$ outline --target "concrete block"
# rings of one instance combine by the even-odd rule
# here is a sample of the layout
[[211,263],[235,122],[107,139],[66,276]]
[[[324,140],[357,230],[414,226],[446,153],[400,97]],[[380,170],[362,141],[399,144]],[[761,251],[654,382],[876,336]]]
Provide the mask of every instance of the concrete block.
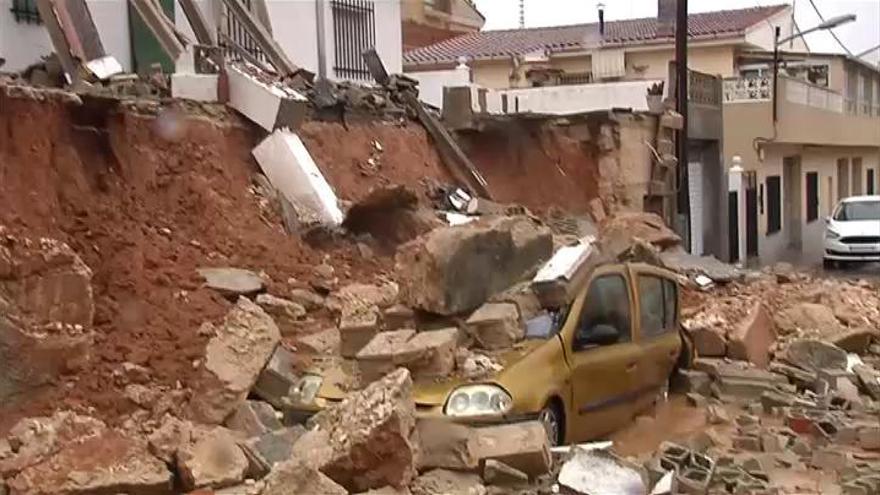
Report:
[[679,369],[673,377],[673,387],[677,390],[687,393],[691,392],[706,395],[710,394],[710,386],[712,382],[711,378],[707,373],[700,371],[685,369]]
[[757,301],[750,310],[745,319],[738,324],[728,336],[728,357],[748,361],[760,367],[765,368],[770,364],[769,348],[776,341],[776,332],[774,322],[761,301]]
[[268,403],[260,401],[249,400],[240,405],[226,421],[225,426],[231,430],[240,432],[249,437],[259,436],[273,430],[282,428],[282,425],[275,413],[275,409]]
[[279,409],[285,406],[284,401],[289,395],[291,387],[296,384],[298,377],[293,373],[294,355],[279,345],[260,374],[256,383],[252,390],[254,394]]
[[698,356],[703,357],[723,357],[727,355],[727,344],[723,336],[711,329],[703,328],[697,328],[689,332]]
[[171,83],[172,97],[203,102],[218,102],[218,84],[219,76],[215,74],[172,73],[171,78]]
[[496,349],[505,349],[510,347],[524,336],[524,328],[520,321],[518,309],[515,304],[507,303],[487,303],[481,307],[470,316],[466,322],[466,326],[468,330],[482,348],[491,350]]
[[229,105],[249,119],[269,132],[281,128],[296,129],[301,123],[305,117],[308,104],[307,98],[295,90],[279,85],[266,83],[247,73],[241,68],[234,66],[229,66],[227,71],[229,88]]
[[252,153],[262,170],[273,185],[293,206],[297,213],[300,224],[311,224],[316,223],[334,226],[340,225],[343,220],[343,213],[339,207],[336,195],[298,136],[288,130],[275,130],[254,149]]
[[378,308],[372,308],[365,311],[361,311],[350,314],[344,314],[340,320],[339,328],[340,338],[340,352],[343,357],[352,358],[377,335],[379,327],[379,319]]
[[458,338],[458,331],[455,327],[441,330],[426,331],[417,333],[412,330],[401,330],[378,333],[357,355],[362,380],[372,381],[400,366],[407,367],[416,378],[434,378],[447,376],[453,371],[455,363],[455,350]]
[[476,434],[473,428],[440,419],[422,419],[417,422],[417,434],[421,448],[421,453],[418,459],[418,469],[422,471],[434,468],[439,468],[459,470],[472,470],[477,468],[479,464],[476,449]]
[[849,462],[846,452],[834,449],[815,449],[812,454],[811,465],[816,468],[830,471],[832,470],[837,471],[843,469],[848,466]]
[[536,421],[480,428],[475,429],[477,435],[476,448],[477,458],[482,462],[489,459],[494,459],[508,465],[533,477],[541,476],[549,472],[552,465],[548,439],[543,426]]

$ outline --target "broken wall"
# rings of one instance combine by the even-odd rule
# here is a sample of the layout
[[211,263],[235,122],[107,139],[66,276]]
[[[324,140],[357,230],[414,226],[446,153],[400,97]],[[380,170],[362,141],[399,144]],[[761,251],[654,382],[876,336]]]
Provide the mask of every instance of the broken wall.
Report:
[[587,213],[591,200],[599,198],[608,206],[614,205],[625,210],[643,210],[654,157],[648,144],[655,142],[656,117],[646,114],[596,112],[564,118],[506,118],[486,120],[481,131],[460,132],[458,136],[466,152],[489,183],[488,187],[496,201],[519,203],[537,212],[543,212],[553,207],[577,213]]

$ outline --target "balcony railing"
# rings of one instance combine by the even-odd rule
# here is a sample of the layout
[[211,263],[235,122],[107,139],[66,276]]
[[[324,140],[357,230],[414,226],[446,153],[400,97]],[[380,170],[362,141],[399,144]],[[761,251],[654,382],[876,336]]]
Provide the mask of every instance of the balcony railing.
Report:
[[808,106],[838,113],[844,113],[844,97],[839,93],[801,80],[784,77],[779,77],[779,83],[785,85],[785,99],[789,102]]
[[689,101],[695,103],[716,106],[720,106],[722,102],[722,86],[719,81],[718,77],[689,69],[688,95]]
[[749,77],[747,78],[726,78],[723,83],[724,87],[724,102],[770,101],[772,98],[772,78],[768,77]]

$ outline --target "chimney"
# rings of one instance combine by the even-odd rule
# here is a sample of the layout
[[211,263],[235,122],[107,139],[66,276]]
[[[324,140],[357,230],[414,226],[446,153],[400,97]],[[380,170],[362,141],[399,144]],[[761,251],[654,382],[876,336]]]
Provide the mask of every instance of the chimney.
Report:
[[658,24],[657,35],[663,37],[672,37],[674,34],[674,28],[676,16],[676,0],[658,0],[658,12],[657,16]]
[[600,37],[604,37],[605,30],[604,13],[604,9],[605,5],[601,1],[597,5],[598,12],[599,26],[599,31]]

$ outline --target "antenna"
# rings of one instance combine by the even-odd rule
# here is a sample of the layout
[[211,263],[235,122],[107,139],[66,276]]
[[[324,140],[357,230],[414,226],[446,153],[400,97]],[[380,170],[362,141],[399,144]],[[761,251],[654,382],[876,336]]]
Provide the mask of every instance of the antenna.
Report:
[[525,28],[525,0],[519,0],[519,28],[521,29]]

